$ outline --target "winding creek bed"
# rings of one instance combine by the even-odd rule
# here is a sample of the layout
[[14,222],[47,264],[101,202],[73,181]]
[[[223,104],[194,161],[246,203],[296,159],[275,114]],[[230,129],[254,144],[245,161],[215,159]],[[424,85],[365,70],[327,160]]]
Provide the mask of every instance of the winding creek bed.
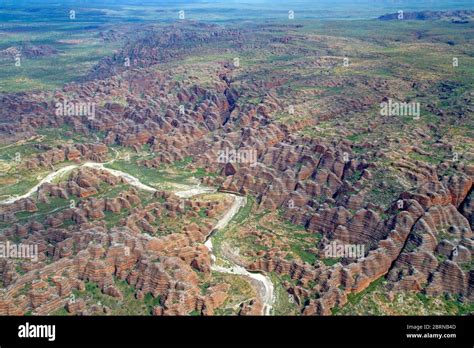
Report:
[[[274,286],[269,277],[260,273],[251,273],[241,266],[236,264],[231,260],[223,256],[223,260],[231,266],[225,267],[216,265],[217,260],[214,252],[213,252],[212,235],[225,228],[239,211],[247,202],[247,198],[230,193],[221,193],[225,195],[233,196],[233,203],[229,209],[219,220],[209,234],[205,244],[211,253],[212,264],[211,269],[217,272],[244,276],[253,280],[253,284],[257,287],[257,293],[263,304],[262,315],[271,315],[274,301],[275,301],[274,290]],[[4,205],[11,204],[21,199],[27,198],[37,192],[40,186],[46,183],[50,183],[57,177],[77,168],[86,167],[103,170],[109,172],[110,174],[124,178],[128,184],[144,191],[153,192],[157,191],[157,189],[142,183],[139,179],[127,173],[105,167],[105,163],[88,162],[81,165],[71,165],[60,169],[48,175],[26,193],[20,196],[14,196],[4,200],[0,201],[0,205]],[[205,187],[200,185],[185,187],[185,190],[173,192],[180,198],[189,198],[201,194],[217,192],[215,188]]]

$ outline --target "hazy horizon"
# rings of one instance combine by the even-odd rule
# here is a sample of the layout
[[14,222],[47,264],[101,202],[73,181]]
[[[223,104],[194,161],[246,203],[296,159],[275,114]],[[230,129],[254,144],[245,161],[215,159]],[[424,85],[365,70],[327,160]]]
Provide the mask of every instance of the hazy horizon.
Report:
[[[235,0],[188,0],[166,1],[146,0],[142,1],[132,0],[100,0],[96,1],[86,0],[79,1],[67,0],[62,1],[54,0],[22,0],[18,1],[8,0],[0,3],[0,22],[23,21],[42,22],[51,19],[51,12],[58,12],[58,20],[61,20],[61,11],[74,8],[101,11],[86,19],[102,21],[112,21],[126,16],[126,21],[172,21],[177,19],[175,13],[181,10],[186,11],[186,19],[205,21],[229,21],[259,19],[277,20],[287,18],[289,10],[294,10],[295,18],[306,19],[368,19],[402,10],[406,12],[431,10],[436,11],[474,9],[473,1],[467,0],[443,1],[423,0],[419,1],[407,0],[382,0],[378,1],[368,0],[324,0],[316,2],[311,0],[300,0],[296,1],[282,0],[247,0],[243,2]],[[50,15],[46,18],[41,14],[48,11]]]

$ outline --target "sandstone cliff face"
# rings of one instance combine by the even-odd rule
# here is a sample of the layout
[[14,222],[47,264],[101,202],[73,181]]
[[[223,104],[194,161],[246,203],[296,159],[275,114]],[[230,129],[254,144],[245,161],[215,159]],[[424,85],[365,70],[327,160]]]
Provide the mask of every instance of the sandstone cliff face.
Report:
[[[364,201],[368,190],[362,188],[371,181],[374,166],[351,158],[351,148],[345,143],[330,145],[315,141],[308,142],[288,135],[288,129],[271,124],[256,128],[252,123],[264,123],[269,110],[232,110],[231,119],[245,126],[240,130],[220,132],[230,113],[230,104],[225,100],[198,89],[191,89],[176,97],[182,102],[209,96],[189,118],[170,110],[162,117],[153,121],[111,105],[115,113],[106,114],[101,128],[118,114],[127,112],[139,124],[119,133],[117,127],[108,139],[129,147],[148,143],[163,155],[139,163],[146,167],[158,167],[192,155],[197,159],[195,165],[213,172],[222,172],[227,178],[207,179],[206,184],[220,185],[220,189],[256,195],[260,210],[284,208],[285,217],[294,223],[304,225],[310,231],[319,232],[329,241],[365,245],[368,253],[356,262],[330,267],[319,264],[314,266],[290,262],[274,256],[267,256],[250,265],[249,269],[286,274],[300,281],[303,286],[288,285],[288,290],[302,303],[304,298],[312,298],[304,307],[304,314],[330,314],[331,308],[344,305],[348,293],[361,291],[376,279],[387,274],[395,289],[425,291],[430,294],[449,293],[472,296],[471,276],[461,268],[470,261],[472,231],[470,227],[472,179],[464,175],[443,181],[428,181],[420,185],[417,190],[402,192],[403,209],[392,207],[386,211],[381,207]],[[212,313],[213,304],[205,304],[192,279],[183,280],[187,285],[171,283],[165,270],[158,271],[158,266],[140,264],[135,271],[120,268],[120,275],[145,294],[149,292],[163,299],[163,304],[155,309],[156,314],[181,314],[198,309],[204,313]],[[148,251],[181,261],[187,275],[195,269],[208,274],[210,270],[210,256],[206,249],[192,244],[203,241],[208,232],[191,225],[184,234],[153,238],[145,244]],[[90,221],[103,219],[105,212],[118,213],[140,203],[133,190],[114,199],[91,199],[74,208],[52,216],[45,221],[46,226],[57,229],[67,219],[86,226]],[[42,186],[38,193],[39,200],[46,202],[49,197],[71,198],[75,196],[85,198],[95,194],[101,181],[111,185],[120,185],[120,180],[99,171],[81,170],[66,184]],[[152,223],[162,212],[160,206],[151,206],[131,212],[121,223],[135,239],[143,232],[154,235],[160,231]],[[98,282],[107,293],[120,297],[111,280],[114,272],[106,262],[87,262],[79,278]],[[107,151],[102,146],[94,150],[100,157],[88,155],[87,148],[55,150],[30,165],[48,165],[64,160],[100,159]],[[255,150],[257,163],[219,163],[219,152],[228,149]],[[399,164],[412,179],[426,180],[436,176],[432,168],[414,167],[400,160]],[[55,252],[57,258],[72,257],[71,247],[60,240]],[[34,209],[33,204],[25,202],[19,207],[9,207],[2,215],[6,218],[16,211]],[[172,214],[179,211],[178,202],[168,195],[165,208]],[[258,310],[259,306],[243,306],[241,313],[248,314]],[[450,247],[458,249],[456,257],[447,251]],[[356,182],[348,182],[357,173],[361,174]],[[213,130],[217,133],[210,136],[203,129]],[[310,289],[306,288],[310,281],[318,285]],[[438,254],[449,258],[440,261]],[[165,135],[172,128],[175,134]],[[454,238],[444,238],[445,232]],[[270,103],[269,109],[278,107]],[[210,208],[206,214],[213,216]]]
[[[136,288],[136,297],[141,298],[149,293],[154,297],[161,297],[161,306],[154,311],[163,315],[185,315],[194,310],[207,314],[212,314],[214,309],[222,305],[227,297],[228,285],[224,284],[208,288],[205,294],[201,295],[200,280],[190,264],[191,257],[164,256],[161,252],[146,247],[155,239],[136,235],[125,227],[111,231],[95,227],[73,232],[62,231],[62,240],[51,253],[56,256],[54,261],[47,266],[41,260],[35,268],[21,276],[9,266],[14,264],[6,259],[0,266],[1,275],[6,286],[0,298],[0,314],[5,315],[20,315],[32,310],[34,314],[47,314],[66,306],[70,313],[87,313],[92,309],[84,308],[84,302],[71,302],[70,297],[72,289],[83,290],[83,281],[90,281],[97,284],[103,293],[116,298],[122,298],[122,294],[114,284],[114,278],[123,279]],[[195,263],[209,273],[210,259],[203,260],[203,253],[195,252],[200,256]],[[70,243],[78,252],[74,255],[57,254],[56,250],[64,250]],[[181,249],[172,249],[179,253],[184,253]],[[21,295],[30,286],[31,290]]]
[[[300,280],[303,284],[313,280],[317,285],[309,291],[318,295],[316,300],[310,300],[304,309],[303,313],[309,315],[330,315],[333,307],[345,305],[347,298],[347,294],[353,292],[359,292],[365,288],[373,281],[386,274],[402,249],[414,223],[421,215],[423,211],[418,202],[411,200],[405,202],[406,209],[394,216],[384,227],[388,231],[386,238],[380,240],[377,248],[372,250],[363,258],[344,266],[340,263],[330,267],[318,264],[314,267],[284,260],[275,260],[259,261],[249,267],[256,270],[274,271],[281,274],[288,274],[293,279]],[[301,293],[301,289],[290,288],[288,292],[296,294]]]
[[473,234],[468,220],[455,207],[465,200],[473,182],[469,180],[462,180],[462,189],[451,190],[441,183],[435,183],[427,185],[433,189],[427,191],[424,187],[417,190],[414,197],[423,204],[425,211],[413,226],[404,248],[389,273],[389,278],[393,283],[394,289],[411,290],[424,290],[428,294],[436,295],[446,293],[463,296],[472,300],[472,286],[469,273],[462,270],[462,265],[471,263],[472,256],[472,240]]
[[98,161],[100,162],[105,160],[108,150],[104,144],[77,144],[73,146],[61,146],[56,149],[52,148],[42,153],[35,158],[26,160],[24,164],[25,168],[31,170],[40,167],[50,167],[58,163],[64,162],[65,160],[77,162],[89,160],[92,161]]
[[[462,266],[470,263],[472,259],[472,232],[468,220],[458,211],[453,203],[464,200],[471,187],[463,189],[461,196],[455,195],[440,182],[435,182],[421,187],[414,192],[406,192],[401,195],[403,208],[390,219],[382,223],[373,218],[367,220],[376,225],[377,232],[370,233],[371,237],[379,236],[377,247],[371,249],[365,257],[347,265],[338,264],[330,268],[319,263],[314,266],[305,265],[269,256],[250,265],[250,269],[285,274],[302,284],[312,281],[317,285],[309,292],[317,294],[318,299],[310,300],[303,313],[308,314],[329,315],[332,308],[344,305],[348,293],[361,291],[373,281],[386,274],[392,289],[408,291],[423,291],[430,295],[449,294],[463,296],[472,302],[472,281],[471,272],[462,270]],[[326,214],[333,213],[324,220],[327,224],[319,224],[316,229],[328,234],[329,238],[347,241],[347,234],[340,231],[357,231],[350,219],[349,212],[335,214],[339,209],[328,210]],[[300,301],[300,295],[309,296],[301,287],[287,284],[287,289]],[[344,226],[331,231],[324,230],[325,226],[339,226]],[[366,216],[365,211],[359,211],[356,216]],[[321,216],[313,216],[312,220],[321,221]],[[362,231],[368,231],[365,226]],[[360,242],[362,239],[352,239]]]
[[[280,96],[289,80],[288,76],[270,76],[266,79],[235,77],[239,69],[228,62],[217,62],[199,72],[206,74],[206,84],[186,72],[187,67],[161,69],[159,64],[193,53],[210,43],[233,43],[240,49],[247,47],[250,31],[208,26],[209,32],[172,26],[158,32],[150,30],[98,64],[84,83],[68,85],[54,92],[0,95],[0,133],[13,138],[35,135],[37,129],[67,127],[66,137],[75,134],[89,138],[101,131],[105,135],[100,143],[68,143],[60,146],[38,145],[39,152],[22,163],[22,169],[41,170],[66,162],[106,161],[111,145],[123,146],[138,153],[146,144],[151,154],[135,163],[140,168],[155,168],[192,158],[189,168],[222,175],[204,177],[202,184],[255,197],[258,212],[280,210],[287,220],[323,237],[322,242],[313,248],[320,252],[330,242],[364,245],[366,253],[359,259],[344,258],[333,266],[290,261],[275,251],[258,254],[258,260],[247,266],[252,270],[288,275],[297,284],[285,283],[285,287],[301,306],[304,314],[330,314],[332,308],[344,305],[348,293],[359,292],[381,276],[386,276],[392,289],[437,294],[449,293],[472,300],[472,256],[473,198],[472,187],[474,171],[472,165],[451,162],[443,158],[437,165],[416,159],[427,155],[418,141],[375,132],[396,122],[394,118],[347,126],[355,111],[368,111],[388,94],[398,95],[386,80],[363,77],[320,76],[320,89],[338,88],[346,84],[372,89],[373,93],[358,98],[342,95],[323,98],[319,92],[300,91],[304,98],[317,96],[324,101],[317,108],[308,104],[310,118],[294,119],[286,125],[277,118],[288,106]],[[110,198],[95,198],[103,185],[109,188],[124,185],[123,181],[102,171],[83,168],[77,171],[64,183],[42,185],[35,196],[0,208],[0,221],[11,224],[1,236],[2,240],[14,238],[39,245],[40,262],[22,266],[20,273],[11,262],[1,260],[0,275],[6,288],[0,299],[0,314],[46,313],[66,305],[70,313],[101,312],[102,308],[86,309],[84,302],[65,303],[70,289],[82,289],[86,281],[97,283],[105,294],[119,299],[123,295],[114,284],[114,278],[128,281],[140,299],[150,293],[161,302],[152,309],[155,315],[198,313],[210,314],[226,300],[226,285],[220,284],[201,291],[196,271],[208,278],[211,264],[209,251],[202,245],[213,224],[190,224],[176,231],[156,222],[162,219],[193,219],[202,211],[210,220],[224,211],[220,203],[188,202],[183,210],[177,197],[158,191],[152,203],[143,204],[137,191],[129,188]],[[19,223],[14,213],[38,211],[38,203],[49,203],[54,197],[81,202],[51,214],[43,220]],[[64,100],[96,103],[98,117],[73,116],[53,117],[55,102]],[[443,139],[434,139],[426,129],[415,127],[408,136],[429,141],[431,147],[453,152],[453,147]],[[330,47],[318,37],[323,55],[314,61],[314,68],[329,69],[339,64]],[[333,122],[337,136],[308,136],[304,130],[316,130],[326,121]],[[271,47],[272,52],[299,38],[287,36],[274,40],[262,37],[258,44]],[[256,300],[241,305],[240,315],[260,313],[262,304]],[[229,150],[247,154],[248,161],[220,160],[221,155]],[[107,215],[123,214],[110,229],[104,221]],[[378,135],[360,142],[349,140],[362,134]],[[413,87],[407,80],[397,87],[408,90]],[[430,110],[444,121],[444,115],[429,105]],[[124,58],[130,58],[133,66],[124,68]],[[20,290],[38,280],[26,294]],[[401,187],[389,183],[394,174]],[[112,41],[116,35],[112,32],[103,36]],[[175,79],[180,73],[187,76],[182,82]],[[389,199],[375,200],[374,192]],[[452,169],[456,174],[442,175]],[[204,24],[194,24],[198,30]]]
[[[153,309],[154,315],[186,315],[194,311],[211,316],[215,309],[223,305],[228,296],[229,284],[216,284],[201,290],[203,280],[198,277],[198,273],[204,274],[204,280],[209,279],[211,270],[211,259],[209,249],[202,244],[212,229],[212,224],[188,224],[180,231],[155,237],[149,236],[158,232],[156,226],[152,225],[157,218],[179,214],[187,218],[195,217],[201,209],[209,217],[220,216],[227,210],[230,201],[197,200],[186,200],[184,206],[175,195],[165,192],[156,192],[154,196],[163,200],[143,206],[136,190],[125,185],[123,180],[104,171],[90,168],[83,168],[71,172],[66,182],[55,184],[44,184],[38,190],[37,199],[44,203],[56,196],[67,200],[81,197],[81,202],[74,207],[69,207],[45,217],[41,223],[33,220],[25,224],[17,223],[6,229],[0,239],[1,243],[14,239],[26,244],[38,246],[38,261],[24,262],[19,269],[14,260],[3,258],[0,267],[0,276],[5,289],[0,298],[0,314],[5,315],[19,315],[29,312],[36,314],[49,314],[64,307],[69,313],[78,314],[109,313],[106,307],[91,307],[81,298],[71,300],[72,290],[85,291],[84,282],[96,283],[103,294],[122,300],[124,295],[116,284],[116,279],[123,280],[136,289],[136,297],[141,300],[148,294],[161,301]],[[33,213],[36,208],[33,200],[26,199],[2,207],[6,215],[29,209]],[[129,212],[121,227],[105,228],[102,220],[104,213],[121,214],[124,210]],[[93,192],[120,185],[125,188],[114,198],[100,198],[90,197],[83,192]],[[64,223],[72,223],[72,227],[63,228]]]
[[24,211],[27,212],[33,212],[37,211],[37,207],[35,202],[29,198],[24,198],[12,204],[0,206],[0,221],[10,222],[15,221],[15,213]]
[[471,191],[469,195],[467,195],[463,203],[462,203],[460,211],[466,218],[469,222],[472,230],[474,227],[474,194],[471,188]]

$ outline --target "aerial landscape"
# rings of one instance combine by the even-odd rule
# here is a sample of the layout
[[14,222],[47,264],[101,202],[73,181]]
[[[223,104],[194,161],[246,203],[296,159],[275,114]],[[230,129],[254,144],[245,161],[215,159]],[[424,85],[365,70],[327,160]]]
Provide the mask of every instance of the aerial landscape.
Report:
[[419,315],[464,316],[474,314],[474,6],[472,1],[278,1],[35,1],[1,1],[0,6],[0,316],[134,316],[396,316]]

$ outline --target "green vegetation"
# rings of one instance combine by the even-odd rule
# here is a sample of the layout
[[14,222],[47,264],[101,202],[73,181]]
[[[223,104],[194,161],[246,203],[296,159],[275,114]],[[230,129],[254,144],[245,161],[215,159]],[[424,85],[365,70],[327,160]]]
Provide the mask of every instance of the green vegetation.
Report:
[[191,162],[192,158],[187,158],[181,161],[173,163],[171,166],[163,166],[159,168],[149,168],[139,164],[138,162],[144,158],[142,157],[135,156],[130,158],[130,160],[117,160],[106,165],[108,168],[122,171],[131,175],[139,179],[143,183],[152,187],[159,188],[172,188],[174,184],[189,185],[195,183],[196,179],[200,179],[207,176],[215,176],[215,173],[206,173],[203,169],[191,170],[187,170],[187,165]]
[[64,199],[56,197],[49,197],[49,203],[37,202],[36,207],[37,205],[37,211],[33,213],[27,212],[19,212],[15,214],[18,220],[21,222],[24,220],[34,220],[42,222],[49,215],[54,212],[59,212],[70,207],[70,201]]
[[342,260],[339,258],[324,258],[326,259],[322,259],[322,262],[327,266],[332,266],[336,264]]
[[[471,151],[474,126],[465,113],[465,106],[472,94],[474,67],[472,36],[473,23],[460,25],[444,21],[309,21],[302,19],[295,25],[275,20],[268,28],[249,20],[243,29],[237,17],[228,28],[238,29],[237,43],[220,37],[226,34],[213,35],[211,40],[178,40],[187,35],[187,30],[197,33],[221,29],[202,25],[193,21],[200,16],[189,10],[191,22],[179,22],[179,33],[168,46],[174,58],[140,70],[163,78],[158,97],[139,90],[133,97],[117,89],[99,102],[101,107],[110,101],[142,110],[142,104],[158,105],[154,113],[158,118],[167,111],[165,92],[173,96],[192,86],[206,90],[185,104],[195,110],[202,110],[199,105],[217,85],[220,95],[229,83],[225,95],[235,87],[238,107],[245,111],[256,106],[262,122],[246,121],[232,114],[231,121],[216,132],[233,132],[234,122],[258,124],[254,130],[259,131],[271,122],[287,126],[285,139],[299,145],[299,135],[316,140],[312,145],[332,149],[342,142],[351,147],[358,164],[368,163],[367,169],[373,178],[364,180],[361,168],[345,179],[355,187],[347,192],[365,194],[364,200],[385,209],[404,191],[415,186],[418,177],[409,171],[411,166],[422,171],[423,164],[438,166],[452,158],[452,150],[458,152],[466,163],[474,164]],[[73,22],[59,10],[17,11],[36,20],[20,22],[5,21],[0,38],[0,92],[50,91],[81,79],[104,57],[121,58],[120,48],[135,52],[134,40],[141,35],[135,28],[158,18],[169,20],[170,12],[151,6],[123,8],[110,5],[98,10],[83,9],[78,20]],[[317,246],[322,236],[290,223],[281,211],[260,211],[255,196],[248,196],[246,205],[240,209],[226,228],[213,235],[212,240],[218,265],[230,263],[231,257],[251,263],[271,249],[280,251],[285,259],[313,265],[319,261],[330,267],[342,260],[338,258],[319,259]],[[37,136],[0,147],[0,199],[25,193],[50,172],[53,168],[24,169],[24,161],[59,145],[103,141],[110,129],[98,132],[93,130],[94,125],[86,125],[87,132],[77,131],[75,120],[66,120],[75,126],[64,124],[57,128],[36,129]],[[333,314],[469,314],[474,309],[464,298],[406,293],[396,294],[390,299],[384,278],[379,278],[359,294],[349,294],[347,305],[334,309]],[[156,189],[176,190],[178,185],[194,185],[202,178],[219,175],[193,166],[193,157],[189,156],[170,164],[153,168],[144,163],[160,155],[150,143],[129,148],[110,144],[108,158],[118,155],[107,167],[125,172]],[[108,307],[113,315],[148,315],[163,300],[148,293],[140,301],[136,297],[136,290],[125,281],[114,279],[123,296],[122,300],[103,294],[96,283],[87,282],[85,291],[73,291],[76,296],[85,300],[89,306],[98,303]],[[196,272],[200,280],[200,293],[205,296],[210,286],[229,284],[229,296],[216,315],[237,314],[241,304],[257,296],[247,278],[214,272],[208,280],[202,272]],[[182,212],[168,214],[159,206],[160,214],[149,218],[156,237],[183,232],[184,224],[210,225],[218,219],[207,217],[205,208],[201,208],[188,220]],[[274,315],[299,315],[304,306],[294,303],[282,283],[286,281],[293,285],[304,285],[286,275],[269,274],[275,286]],[[416,101],[422,105],[421,118],[417,121],[411,116],[381,116],[378,103],[388,96],[396,96],[402,101]],[[47,203],[37,202],[37,212],[15,212],[18,222],[40,221],[71,206],[69,200],[51,197]],[[118,213],[106,212],[104,218],[93,222],[111,228],[119,225],[136,207],[164,200],[154,198],[152,193],[139,191],[140,202]],[[19,67],[3,51],[9,47],[43,46],[52,51],[46,54],[24,54]],[[115,198],[130,186],[101,184],[93,198]],[[459,166],[443,165],[437,175],[456,175]],[[153,30],[158,34],[166,23],[154,23],[146,29],[147,36]],[[123,16],[132,15],[139,25],[123,22]],[[326,203],[326,196],[310,197],[314,203]],[[224,14],[214,13],[208,20],[223,21]],[[304,166],[301,160],[286,171],[299,170]],[[19,263],[14,268],[20,276],[27,267]],[[461,64],[453,70],[451,57],[458,57]],[[339,180],[329,176],[328,186],[337,185]],[[317,285],[313,280],[303,286],[310,290]],[[65,161],[54,165],[55,170],[71,163]],[[68,173],[52,181],[56,183],[66,180]],[[462,265],[462,270],[471,271],[472,263]],[[409,241],[406,246],[408,252],[417,246]],[[311,176],[295,187],[310,184]],[[54,94],[47,94],[43,101],[49,103]],[[328,207],[341,203],[339,195]],[[231,67],[235,58],[239,58],[240,66]],[[61,227],[68,228],[74,221],[65,221]],[[12,224],[0,221],[0,230]],[[269,170],[286,170],[275,164]],[[309,294],[302,302],[308,302],[315,294]],[[95,93],[106,94],[102,85]],[[0,18],[9,14],[0,8]],[[67,315],[64,308],[54,314]],[[290,114],[289,105],[294,106],[296,111]],[[440,263],[447,257],[436,255]],[[343,58],[349,58],[349,65],[343,64]],[[72,197],[76,204],[85,201]],[[331,195],[345,194],[342,189]],[[112,37],[104,40],[112,28]],[[406,140],[419,139],[413,143]]]
[[232,221],[233,223],[240,224],[244,223],[250,216],[250,214],[255,203],[255,198],[252,196],[247,196],[247,201],[245,206],[241,208],[238,212],[234,217]]
[[271,280],[274,285],[274,291],[275,301],[273,307],[273,315],[296,315],[300,314],[300,309],[296,302],[293,298],[286,290],[282,285],[285,278],[275,273],[272,273],[269,275]]
[[[45,46],[57,51],[43,56],[21,56],[20,66],[16,66],[14,57],[6,57],[0,58],[0,92],[14,92],[36,90],[51,90],[77,80],[87,74],[93,66],[101,59],[113,53],[120,45],[120,41],[104,41],[97,37],[97,25],[85,30],[87,25],[72,21],[68,23],[15,23],[3,24],[1,29],[10,31],[9,35],[4,35],[0,41],[0,51],[9,47],[36,46]],[[44,16],[49,16],[52,14],[45,11]],[[66,38],[64,32],[68,33]]]
[[222,273],[212,272],[212,280],[210,286],[217,284],[227,284],[230,286],[227,292],[229,296],[225,301],[223,305],[215,310],[214,315],[236,315],[240,309],[240,304],[251,299],[255,298],[256,294],[250,283],[246,279],[241,276]]
[[425,163],[429,163],[436,166],[437,165],[438,165],[443,161],[443,157],[434,155],[432,154],[428,155],[424,155],[414,152],[410,152],[409,157],[415,160],[417,160]]
[[385,208],[387,208],[400,194],[404,189],[403,187],[393,173],[385,168],[378,170],[374,173],[372,182],[371,183],[372,187],[369,193],[366,197],[367,201],[375,203]]
[[429,296],[425,294],[417,292],[394,292],[394,298],[390,300],[386,286],[386,280],[382,277],[371,283],[368,287],[358,294],[348,294],[348,303],[341,308],[333,308],[333,315],[468,315],[474,311],[474,305],[456,296],[443,295],[439,296]]
[[122,294],[124,298],[120,300],[102,293],[98,285],[95,283],[88,281],[85,284],[85,290],[81,292],[74,289],[73,293],[77,299],[84,299],[88,305],[99,304],[108,307],[111,315],[150,315],[154,306],[160,305],[161,297],[154,298],[150,293],[146,294],[143,300],[137,299],[135,295],[135,288],[124,280],[115,279],[115,285]]

